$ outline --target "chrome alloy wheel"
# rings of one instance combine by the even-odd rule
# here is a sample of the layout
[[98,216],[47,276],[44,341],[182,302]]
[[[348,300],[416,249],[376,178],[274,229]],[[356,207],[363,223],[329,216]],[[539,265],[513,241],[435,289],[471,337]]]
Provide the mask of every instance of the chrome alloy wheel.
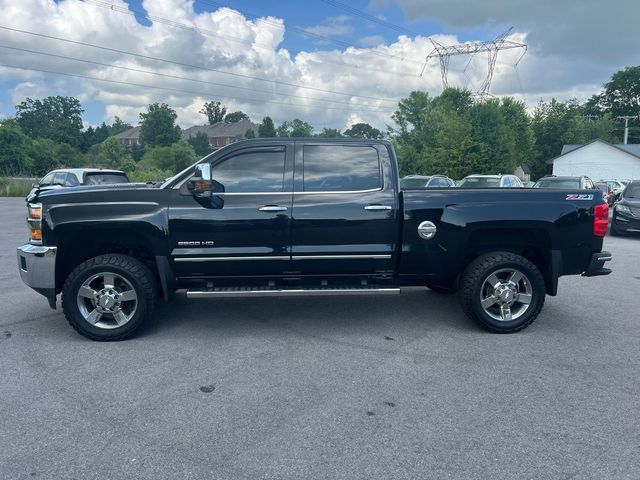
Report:
[[518,270],[510,268],[505,268],[492,273],[484,280],[480,292],[480,303],[485,313],[496,320],[504,322],[515,320],[522,316],[529,308],[532,301],[532,288],[531,283],[525,274]]
[[129,322],[136,312],[138,304],[138,298],[135,290],[129,281],[120,275],[110,272],[101,272],[90,277],[84,281],[77,293],[77,306],[84,319],[91,325],[104,329],[112,329],[120,327]]

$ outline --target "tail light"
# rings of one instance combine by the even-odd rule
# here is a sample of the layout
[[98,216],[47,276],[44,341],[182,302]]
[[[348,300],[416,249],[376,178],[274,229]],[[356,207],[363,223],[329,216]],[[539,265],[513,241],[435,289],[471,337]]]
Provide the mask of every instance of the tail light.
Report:
[[596,236],[603,237],[607,234],[608,226],[609,206],[606,202],[605,203],[594,206],[593,230],[593,234]]

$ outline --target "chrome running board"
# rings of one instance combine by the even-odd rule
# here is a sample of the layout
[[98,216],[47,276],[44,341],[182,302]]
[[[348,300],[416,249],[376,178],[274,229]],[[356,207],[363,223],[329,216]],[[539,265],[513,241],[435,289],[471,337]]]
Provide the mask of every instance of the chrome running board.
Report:
[[312,295],[316,296],[325,295],[393,295],[400,294],[400,288],[396,287],[382,287],[326,288],[283,288],[261,287],[252,288],[244,287],[230,287],[226,288],[217,288],[202,290],[186,290],[187,298],[237,297],[246,296],[258,297],[277,296],[305,296]]

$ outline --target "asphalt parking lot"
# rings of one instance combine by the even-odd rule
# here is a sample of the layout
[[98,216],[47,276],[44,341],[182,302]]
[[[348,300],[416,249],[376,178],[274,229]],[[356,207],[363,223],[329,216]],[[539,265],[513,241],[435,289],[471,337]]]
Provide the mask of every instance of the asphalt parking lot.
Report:
[[22,284],[16,267],[15,248],[26,239],[24,201],[16,198],[0,200],[0,478],[93,479],[427,479],[528,479],[639,478],[640,466],[640,238],[606,238],[605,248],[613,253],[613,275],[598,278],[562,277],[559,296],[549,298],[538,320],[524,332],[507,336],[484,333],[464,316],[455,297],[416,288],[398,297],[371,297],[187,300],[183,296],[158,308],[156,321],[131,340],[118,343],[95,343],[80,336],[68,326],[60,310],[50,310],[45,299]]

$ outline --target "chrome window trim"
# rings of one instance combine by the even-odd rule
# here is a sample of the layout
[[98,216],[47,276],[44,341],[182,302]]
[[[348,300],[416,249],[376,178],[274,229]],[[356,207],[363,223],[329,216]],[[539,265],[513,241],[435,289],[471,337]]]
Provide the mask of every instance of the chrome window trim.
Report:
[[332,260],[355,259],[391,259],[393,255],[389,254],[346,254],[342,255],[293,255],[291,260],[310,260],[327,259]]
[[381,186],[380,188],[366,190],[346,191],[320,191],[316,192],[294,191],[272,192],[216,192],[212,194],[215,196],[231,196],[254,195],[283,195],[292,194],[296,195],[303,194],[315,195],[338,194],[348,194],[369,193],[378,192],[384,190]]
[[240,260],[244,261],[263,260],[289,260],[291,256],[287,255],[282,256],[222,256],[214,257],[216,256],[206,257],[183,257],[173,258],[175,262],[197,262],[220,261],[231,261]]
[[316,260],[320,259],[331,260],[358,259],[392,259],[392,254],[344,254],[342,255],[295,255],[291,256],[287,255],[277,256],[221,256],[199,257],[173,257],[174,262],[197,262],[220,261],[232,261],[239,260],[243,261],[266,260]]

